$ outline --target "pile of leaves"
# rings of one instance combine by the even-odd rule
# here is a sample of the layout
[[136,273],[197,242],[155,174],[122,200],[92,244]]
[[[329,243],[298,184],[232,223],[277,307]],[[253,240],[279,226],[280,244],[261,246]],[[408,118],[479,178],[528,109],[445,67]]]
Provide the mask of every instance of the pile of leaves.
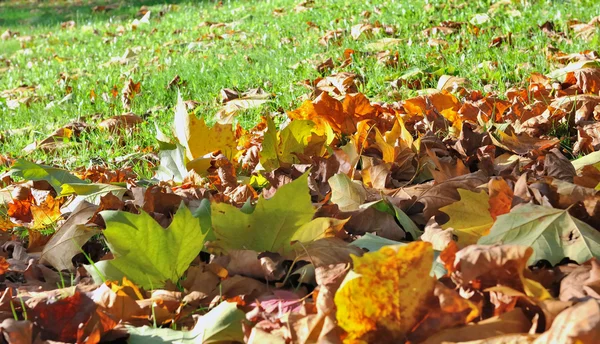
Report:
[[3,340],[10,343],[126,341],[132,343],[165,342],[195,343],[232,342],[263,343],[367,342],[456,343],[592,343],[600,334],[600,62],[590,52],[568,56],[572,63],[546,76],[533,73],[525,88],[511,89],[504,96],[465,89],[465,79],[443,75],[437,89],[422,90],[419,96],[394,103],[374,103],[358,92],[348,72],[315,82],[310,98],[284,118],[267,116],[249,131],[235,124],[235,115],[222,116],[212,127],[190,112],[181,97],[174,109],[173,128],[157,129],[160,162],[152,180],[138,180],[130,170],[111,170],[99,165],[73,172],[23,160],[9,161],[11,169],[0,177],[5,186],[0,192],[2,238],[0,315]]

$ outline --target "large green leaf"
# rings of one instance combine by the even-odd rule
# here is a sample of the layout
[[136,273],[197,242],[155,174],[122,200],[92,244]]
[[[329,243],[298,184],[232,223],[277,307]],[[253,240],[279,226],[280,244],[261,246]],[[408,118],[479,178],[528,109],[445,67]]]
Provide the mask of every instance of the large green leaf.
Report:
[[[226,251],[239,249],[254,250],[260,252],[266,251],[287,254],[292,253],[291,242],[297,240],[301,242],[308,242],[322,237],[328,226],[324,226],[324,218],[312,220],[315,211],[312,205],[308,187],[308,174],[306,173],[291,183],[279,188],[273,197],[267,200],[261,196],[253,212],[247,213],[231,205],[224,203],[213,203],[211,207],[213,229],[217,239],[217,246]],[[332,226],[339,223],[331,220]]]
[[589,225],[573,217],[565,210],[530,204],[526,204],[512,209],[510,213],[499,216],[487,235],[482,237],[477,244],[494,244],[498,243],[529,246],[533,248],[534,252],[527,263],[531,263],[544,259],[555,265],[567,256],[580,264],[594,257],[600,257],[600,233]]
[[244,336],[242,326],[245,316],[244,312],[237,309],[236,303],[223,302],[200,318],[194,327],[191,331],[177,331],[165,328],[152,328],[147,326],[141,327],[126,326],[129,333],[128,343],[132,344],[175,343],[188,344],[201,343],[205,344],[219,342],[243,342]]
[[54,188],[57,193],[61,193],[62,185],[66,183],[85,183],[84,181],[71,174],[66,170],[44,165],[36,164],[19,158],[13,165],[9,173],[12,176],[16,176],[28,180],[36,181],[45,180]]
[[142,212],[138,215],[121,211],[103,211],[101,214],[106,224],[104,232],[109,248],[114,255],[116,259],[98,262],[93,266],[85,267],[93,276],[99,277],[98,271],[108,279],[117,280],[125,276],[145,288],[156,288],[161,287],[169,280],[175,282],[182,276],[192,261],[200,252],[203,247],[205,239],[208,233],[208,229],[202,229],[199,221],[182,203],[174,217],[170,226],[166,229],[162,228],[149,214]]

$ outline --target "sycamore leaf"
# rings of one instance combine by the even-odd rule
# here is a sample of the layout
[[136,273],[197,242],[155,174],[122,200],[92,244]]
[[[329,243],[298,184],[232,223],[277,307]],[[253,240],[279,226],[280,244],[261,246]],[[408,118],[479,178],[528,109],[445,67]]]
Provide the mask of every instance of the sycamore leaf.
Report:
[[332,193],[331,198],[332,203],[337,204],[340,210],[345,212],[357,210],[364,202],[366,197],[366,190],[361,182],[351,180],[345,173],[339,173],[327,179]]
[[580,173],[582,169],[586,166],[591,165],[593,165],[599,168],[600,168],[600,151],[596,151],[598,152],[593,152],[575,160],[571,162],[574,167],[575,168],[577,173]]
[[126,341],[131,344],[165,343],[175,343],[188,344],[201,343],[206,344],[220,342],[243,342],[244,335],[242,328],[242,323],[245,318],[245,313],[237,309],[237,304],[232,302],[223,302],[206,314],[201,317],[191,331],[178,331],[166,328],[155,328],[147,326],[140,327],[126,326],[130,336]]
[[13,165],[11,169],[8,173],[12,176],[20,177],[26,180],[38,181],[43,180],[47,181],[55,190],[59,194],[62,189],[62,185],[66,183],[84,183],[84,181],[71,174],[66,170],[44,165],[37,164],[25,160],[19,159]]
[[202,118],[198,119],[194,114],[188,114],[186,106],[179,94],[177,104],[175,108],[175,122],[174,124],[176,136],[180,144],[186,148],[186,158],[190,161],[203,156],[214,151],[219,150],[232,162],[234,157],[237,153],[237,141],[231,124],[221,124],[217,123],[210,129]]
[[155,168],[155,178],[161,181],[168,181],[173,180],[174,182],[181,183],[188,174],[188,171],[186,167],[185,156],[185,149],[181,144],[176,144],[171,147],[164,147],[170,149],[163,149],[162,147],[158,154],[161,163]]
[[98,275],[98,271],[108,279],[113,280],[120,280],[124,276],[146,289],[162,287],[169,280],[175,282],[182,276],[192,261],[200,253],[209,230],[201,228],[199,220],[194,217],[187,207],[182,203],[173,218],[171,225],[166,229],[162,228],[150,215],[143,211],[138,215],[121,211],[103,211],[101,214],[106,224],[106,228],[103,232],[110,250],[114,255],[116,259],[98,262],[93,266],[85,267],[92,275]]
[[216,245],[225,251],[241,249],[262,252],[266,251],[289,255],[292,251],[292,241],[299,241],[305,243],[327,236],[330,231],[340,225],[340,220],[322,218],[312,219],[315,212],[311,200],[308,187],[308,174],[306,173],[294,181],[279,188],[273,197],[267,200],[261,196],[252,212],[248,213],[226,203],[213,203],[211,207],[213,229],[217,239]]
[[308,154],[320,156],[322,152],[325,138],[314,133],[315,123],[309,120],[297,120],[290,122],[282,131],[278,131],[271,117],[267,116],[267,128],[262,145],[262,149],[260,153],[260,161],[263,167],[268,170],[272,170],[282,166],[287,166],[299,162],[297,154]]
[[44,202],[38,205],[33,204],[30,208],[31,213],[33,221],[30,229],[43,229],[54,225],[62,216],[60,208],[64,200],[59,198],[56,199],[50,195],[48,195]]
[[404,340],[406,335],[415,325],[419,323],[427,312],[426,305],[433,292],[436,280],[428,275],[434,259],[432,245],[424,242],[414,242],[407,245],[386,246],[375,252],[365,254],[361,257],[353,257],[354,268],[345,278],[335,296],[335,303],[337,307],[337,319],[340,326],[347,332],[350,340],[358,339],[370,342],[391,342]]
[[453,228],[453,234],[457,236],[459,246],[463,247],[468,245],[477,243],[477,240],[488,233],[494,222],[489,210],[489,197],[487,193],[483,191],[479,192],[474,192],[464,189],[457,189],[460,196],[460,200],[439,209],[450,216],[450,220],[442,225],[442,229]]
[[87,227],[84,225],[95,213],[98,207],[90,203],[82,202],[73,212],[73,213],[56,232],[44,247],[40,259],[41,263],[48,263],[60,271],[73,269],[73,265],[71,261],[74,256],[80,252],[80,247],[84,244],[95,234],[99,233],[99,229],[92,227]]
[[567,257],[577,262],[582,263],[594,257],[600,257],[600,233],[588,224],[573,217],[565,210],[552,208],[531,204],[525,204],[512,209],[510,213],[499,216],[491,229],[489,234],[479,239],[478,244],[490,245],[501,242],[505,244],[528,246],[533,248],[534,252],[527,264],[532,264],[540,260],[544,259],[554,265],[560,262],[563,258]]
[[112,192],[117,197],[121,199],[127,190],[125,187],[111,184],[95,183],[65,183],[62,187],[61,196],[65,196],[73,194],[80,196],[84,196],[83,199],[88,202],[98,205],[100,202],[100,198],[105,195]]

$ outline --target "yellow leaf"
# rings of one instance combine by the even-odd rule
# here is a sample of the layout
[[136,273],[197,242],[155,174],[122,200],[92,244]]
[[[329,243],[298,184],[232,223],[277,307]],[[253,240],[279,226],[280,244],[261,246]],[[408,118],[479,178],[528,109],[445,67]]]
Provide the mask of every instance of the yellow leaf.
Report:
[[436,280],[428,275],[433,262],[433,250],[430,243],[422,242],[414,242],[407,245],[386,246],[375,252],[365,254],[361,257],[352,256],[354,268],[346,277],[335,296],[335,303],[337,307],[337,319],[340,326],[349,334],[347,341],[362,340],[369,342],[392,342],[404,339],[406,335],[423,317],[427,312],[427,301],[432,295]]
[[377,147],[381,150],[382,154],[383,161],[387,163],[392,163],[395,159],[395,149],[393,143],[386,142],[383,136],[379,130],[374,126],[375,134],[375,138]]
[[459,188],[457,190],[460,196],[460,200],[439,209],[450,216],[450,221],[442,225],[442,229],[453,228],[453,232],[458,238],[458,246],[463,247],[471,244],[475,244],[480,237],[488,234],[494,222],[489,209],[489,197],[487,193],[482,191],[478,193]]
[[175,122],[174,124],[176,136],[180,144],[186,148],[186,156],[189,162],[219,149],[231,162],[233,158],[237,153],[237,142],[233,128],[231,124],[215,124],[212,128],[208,127],[203,119],[198,119],[194,114],[188,114],[186,107],[180,95],[175,110]]
[[49,194],[46,199],[42,204],[38,205],[32,205],[30,209],[32,214],[33,222],[31,229],[43,229],[54,224],[61,216],[60,207],[62,203],[60,199],[56,199]]

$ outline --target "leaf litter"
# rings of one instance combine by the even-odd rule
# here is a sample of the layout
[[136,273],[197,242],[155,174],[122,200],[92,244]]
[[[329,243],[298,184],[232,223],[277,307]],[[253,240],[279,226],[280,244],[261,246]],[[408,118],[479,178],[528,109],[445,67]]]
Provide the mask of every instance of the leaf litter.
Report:
[[[212,126],[192,112],[195,104],[178,96],[171,131],[158,131],[154,178],[141,180],[129,169],[113,170],[97,165],[73,171],[25,160],[0,157],[11,170],[0,176],[0,226],[3,244],[0,259],[1,334],[7,343],[126,341],[130,343],[162,342],[335,343],[384,342],[447,343],[594,343],[600,332],[600,109],[600,61],[596,52],[553,56],[567,65],[546,75],[535,73],[520,86],[509,89],[504,95],[470,90],[470,81],[457,75],[416,70],[391,83],[422,87],[410,80],[414,74],[437,79],[437,87],[394,102],[375,102],[359,92],[362,81],[356,74],[337,70],[331,57],[319,69],[323,77],[301,82],[309,91],[298,108],[274,116],[266,111],[257,126],[245,130],[237,122],[238,113],[247,109],[265,109],[274,95],[261,89],[222,89],[220,109]],[[73,122],[25,148],[24,154],[40,149],[49,153],[97,128],[121,136],[144,127],[149,118],[129,112],[93,123]],[[346,34],[359,41],[377,33],[394,36],[394,27],[365,21],[346,30],[326,30],[319,43],[326,46],[338,44]],[[128,78],[120,89],[117,85],[101,98],[130,111],[142,84]],[[0,93],[11,109],[38,101],[36,86],[25,85]],[[430,45],[440,47],[467,23],[445,22],[424,31]],[[369,47],[385,65],[398,63],[386,49],[402,42],[387,36]],[[575,34],[589,40],[598,25],[597,17],[588,23],[573,22],[569,26]],[[470,30],[489,21],[502,2],[489,13],[472,17]],[[151,22],[147,8],[127,29],[135,30]],[[511,45],[511,33],[495,38],[489,46],[500,49]],[[539,29],[558,40],[566,38],[548,21]],[[368,54],[348,49],[339,68],[350,65],[354,55]],[[295,12],[309,11],[315,3],[307,0],[294,8]],[[166,88],[186,87],[178,76]],[[125,64],[136,55],[128,53],[115,62]],[[570,151],[561,143],[566,139],[574,141]],[[2,39],[19,36],[7,30]],[[111,5],[98,7],[94,11],[108,11]],[[566,134],[557,134],[556,127],[566,128]],[[64,22],[64,30],[76,23]]]

